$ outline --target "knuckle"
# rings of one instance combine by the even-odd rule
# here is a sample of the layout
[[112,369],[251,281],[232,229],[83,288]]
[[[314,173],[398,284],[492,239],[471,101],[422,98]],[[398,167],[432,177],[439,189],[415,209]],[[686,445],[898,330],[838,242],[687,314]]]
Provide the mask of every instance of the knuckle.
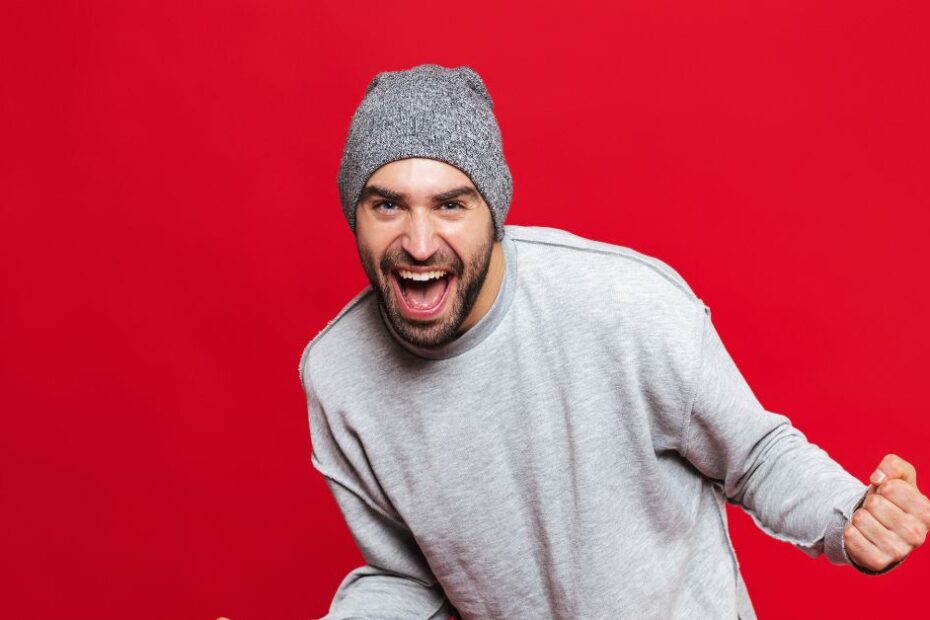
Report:
[[902,541],[894,544],[893,547],[893,552],[891,555],[891,561],[898,561],[902,559],[908,555],[913,548],[913,546]]
[[899,533],[901,537],[906,543],[912,547],[922,544],[925,534],[919,526],[911,521],[907,521],[902,525]]
[[881,504],[881,500],[879,496],[875,495],[872,495],[867,498],[863,504],[864,507],[870,509],[877,508]]
[[903,480],[899,478],[897,478],[886,481],[883,486],[883,492],[894,491],[900,491],[904,489],[902,488],[909,485]]
[[891,560],[886,558],[888,557],[881,553],[880,553],[872,556],[868,559],[865,565],[868,569],[875,571],[883,569]]
[[865,510],[859,508],[852,516],[851,520],[853,524],[857,526],[861,526],[866,518],[865,515]]
[[889,564],[894,561],[894,558],[889,554],[883,551],[879,551],[876,555],[875,558],[873,570],[880,570],[884,568]]
[[913,523],[909,519],[905,519],[896,524],[892,531],[897,535],[897,537],[906,542],[910,543],[911,540],[915,538],[918,533]]
[[926,525],[915,519],[915,520],[910,521],[912,539],[910,542],[916,546],[921,545],[926,539],[928,532],[928,528]]
[[925,526],[930,527],[930,502],[926,501],[927,498],[924,498],[925,501],[921,502],[921,505],[918,510],[918,517]]
[[930,527],[930,501],[925,496],[921,496],[920,505],[918,510],[920,515],[920,520],[924,522],[924,525]]

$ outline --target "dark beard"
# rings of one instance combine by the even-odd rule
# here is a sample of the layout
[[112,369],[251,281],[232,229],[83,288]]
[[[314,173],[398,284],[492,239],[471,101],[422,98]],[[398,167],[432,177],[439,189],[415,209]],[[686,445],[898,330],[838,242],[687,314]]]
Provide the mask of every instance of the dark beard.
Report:
[[[408,342],[416,346],[429,349],[439,348],[454,340],[458,335],[459,330],[473,308],[488,273],[494,242],[493,230],[487,242],[466,266],[456,254],[446,256],[438,252],[425,261],[417,261],[404,250],[386,253],[380,262],[380,271],[375,267],[373,258],[365,249],[358,247],[363,268],[381,305],[398,335]],[[447,317],[423,322],[412,323],[402,315],[397,306],[398,301],[387,302],[394,299],[394,290],[387,276],[395,264],[426,267],[442,266],[451,268],[458,278],[457,290]]]

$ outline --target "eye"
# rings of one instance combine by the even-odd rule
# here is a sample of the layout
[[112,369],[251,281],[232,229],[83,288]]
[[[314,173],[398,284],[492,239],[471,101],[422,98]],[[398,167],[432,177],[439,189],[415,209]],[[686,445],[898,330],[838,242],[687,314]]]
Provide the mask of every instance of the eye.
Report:
[[394,212],[398,210],[398,206],[394,203],[389,201],[381,201],[374,204],[373,207],[375,210],[389,213]]
[[441,205],[439,210],[446,211],[453,211],[458,210],[463,208],[461,204],[454,202],[449,202]]

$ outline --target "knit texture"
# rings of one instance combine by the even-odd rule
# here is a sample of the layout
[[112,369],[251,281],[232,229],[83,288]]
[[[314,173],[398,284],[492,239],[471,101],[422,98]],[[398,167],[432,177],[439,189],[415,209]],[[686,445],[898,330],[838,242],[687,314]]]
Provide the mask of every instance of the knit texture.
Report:
[[740,506],[765,533],[809,555],[848,565],[841,535],[867,488],[779,413],[765,410],[740,372],[712,322],[710,310],[672,266],[630,248],[594,241],[551,228],[509,226],[502,242],[506,272],[492,307],[471,329],[439,349],[422,350],[396,336],[369,286],[305,347],[299,370],[307,395],[314,467],[323,475],[366,562],[345,575],[324,618],[445,619],[454,612],[464,620],[539,618],[753,619],[757,617],[728,532],[726,503]]
[[482,79],[476,71],[467,66],[448,68],[435,64],[423,64],[404,71],[386,71],[377,74],[367,86],[364,97],[352,118],[337,179],[342,209],[351,229],[355,232],[355,211],[360,194],[370,176],[380,167],[392,161],[414,157],[443,161],[459,169],[469,177],[490,208],[498,241],[503,237],[505,219],[512,200],[512,177],[503,153],[501,134],[493,110],[493,101]]

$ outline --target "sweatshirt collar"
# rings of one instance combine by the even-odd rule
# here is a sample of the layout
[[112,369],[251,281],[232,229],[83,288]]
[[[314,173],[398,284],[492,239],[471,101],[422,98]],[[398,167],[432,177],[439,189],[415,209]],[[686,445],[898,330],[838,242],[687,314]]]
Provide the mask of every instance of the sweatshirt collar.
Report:
[[511,304],[516,289],[517,267],[517,255],[513,240],[507,235],[505,226],[505,233],[501,241],[505,265],[501,285],[492,305],[482,318],[465,333],[440,348],[424,348],[411,343],[400,337],[394,329],[382,305],[378,304],[382,322],[398,344],[411,353],[422,358],[437,360],[455,357],[475,347],[492,333],[501,321]]

